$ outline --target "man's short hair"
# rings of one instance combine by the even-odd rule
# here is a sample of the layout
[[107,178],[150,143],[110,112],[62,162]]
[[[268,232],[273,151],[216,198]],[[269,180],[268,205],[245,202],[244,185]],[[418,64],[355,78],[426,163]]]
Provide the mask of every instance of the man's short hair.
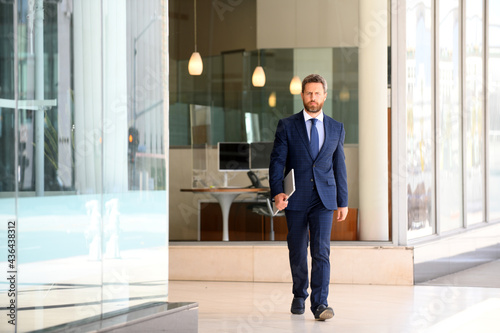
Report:
[[326,81],[321,75],[317,74],[310,74],[303,79],[302,84],[302,93],[303,93],[305,89],[305,85],[308,83],[321,83],[323,86],[325,94],[327,91],[327,83]]

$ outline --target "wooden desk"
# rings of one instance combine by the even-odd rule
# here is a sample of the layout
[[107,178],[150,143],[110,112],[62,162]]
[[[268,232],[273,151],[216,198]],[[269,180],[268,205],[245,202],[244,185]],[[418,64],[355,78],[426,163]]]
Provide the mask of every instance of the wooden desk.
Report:
[[222,241],[229,241],[229,230],[228,226],[229,224],[228,220],[230,208],[232,203],[237,196],[241,194],[248,193],[264,193],[269,191],[269,188],[251,188],[229,187],[216,187],[212,188],[199,188],[181,189],[181,192],[208,193],[214,197],[218,201],[221,208],[223,220],[223,230]]

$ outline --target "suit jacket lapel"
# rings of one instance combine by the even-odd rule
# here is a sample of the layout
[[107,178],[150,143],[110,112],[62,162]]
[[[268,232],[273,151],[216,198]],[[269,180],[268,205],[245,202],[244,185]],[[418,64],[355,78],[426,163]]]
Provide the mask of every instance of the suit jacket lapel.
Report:
[[331,135],[331,129],[329,119],[325,114],[323,118],[324,130],[324,142],[322,146],[320,152],[319,150],[318,156],[319,156],[326,150],[325,147],[328,143],[329,136]]
[[326,149],[327,145],[331,144],[332,140],[335,136],[335,127],[333,122],[332,119],[325,115],[324,116],[324,134],[325,134],[323,146],[322,147],[318,154],[318,158]]
[[304,120],[303,111],[300,112],[295,115],[297,115],[295,119],[295,124],[297,131],[308,151],[311,157],[312,157],[312,155],[310,147],[309,138],[307,133],[307,129]]

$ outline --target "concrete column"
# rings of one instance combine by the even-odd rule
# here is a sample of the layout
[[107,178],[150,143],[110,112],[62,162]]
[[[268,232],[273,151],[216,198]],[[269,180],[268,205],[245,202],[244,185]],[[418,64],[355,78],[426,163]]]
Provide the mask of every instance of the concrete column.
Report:
[[388,194],[388,137],[387,114],[387,79],[388,75],[387,62],[387,10],[388,0],[359,0],[359,185],[359,202],[360,240],[369,241],[387,241],[389,233]]

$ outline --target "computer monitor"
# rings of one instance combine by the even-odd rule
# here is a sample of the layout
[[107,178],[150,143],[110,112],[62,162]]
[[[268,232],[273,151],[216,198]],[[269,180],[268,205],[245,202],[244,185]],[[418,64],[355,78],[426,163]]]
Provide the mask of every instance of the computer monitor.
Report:
[[218,171],[246,171],[250,170],[250,144],[245,142],[218,142]]
[[266,170],[269,168],[270,160],[270,156],[273,148],[274,142],[254,142],[250,144],[250,169],[255,170]]

